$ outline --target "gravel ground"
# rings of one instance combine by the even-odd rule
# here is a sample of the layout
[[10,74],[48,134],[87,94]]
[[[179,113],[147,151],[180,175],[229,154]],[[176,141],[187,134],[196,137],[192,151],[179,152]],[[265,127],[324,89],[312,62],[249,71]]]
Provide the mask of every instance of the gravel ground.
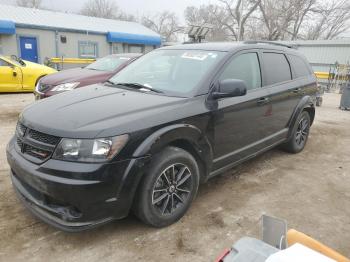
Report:
[[260,237],[260,218],[263,213],[287,219],[290,228],[294,228],[312,236],[347,256],[350,256],[350,171],[350,112],[338,110],[340,96],[336,94],[325,94],[323,107],[317,108],[317,115],[305,150],[301,154],[292,155],[274,149],[226,173],[211,180],[200,188],[198,196],[186,216],[176,224],[163,229],[155,229],[144,225],[131,215],[126,219],[114,222],[94,230],[75,234],[61,232],[33,218],[20,204],[12,190],[5,153],[6,144],[13,135],[18,114],[28,104],[33,102],[33,94],[5,94],[0,97],[0,261],[130,261],[212,261],[225,248],[230,246],[241,237],[246,236]]

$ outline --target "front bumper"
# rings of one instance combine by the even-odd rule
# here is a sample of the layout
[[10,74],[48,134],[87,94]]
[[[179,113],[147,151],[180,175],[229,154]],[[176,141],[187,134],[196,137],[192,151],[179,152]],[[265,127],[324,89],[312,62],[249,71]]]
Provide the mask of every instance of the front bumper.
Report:
[[[33,92],[35,100],[39,100],[50,97],[50,96],[55,95],[51,93],[53,92],[40,92],[36,90]],[[57,92],[56,94],[58,94]]]
[[128,215],[138,183],[142,174],[142,168],[149,158],[140,158],[108,163],[80,163],[61,161],[50,159],[39,166],[25,159],[14,147],[14,138],[9,143],[7,150],[7,156],[8,162],[11,168],[11,176],[14,187],[20,198],[26,207],[35,215],[46,222],[64,231],[79,231],[91,228],[105,223],[112,220],[122,218]]

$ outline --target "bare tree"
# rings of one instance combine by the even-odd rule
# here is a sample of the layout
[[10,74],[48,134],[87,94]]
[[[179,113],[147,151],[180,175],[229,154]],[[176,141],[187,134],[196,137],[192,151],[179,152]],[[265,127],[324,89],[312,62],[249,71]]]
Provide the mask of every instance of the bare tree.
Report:
[[81,14],[89,16],[105,18],[115,18],[116,14],[119,10],[119,9],[115,2],[114,1],[102,0],[88,0],[84,5],[81,11]]
[[316,0],[262,0],[259,5],[259,9],[261,13],[261,19],[264,26],[261,38],[272,40],[282,40],[289,39],[294,40],[300,38],[300,31],[305,23],[305,20],[309,17],[311,12],[316,4]]
[[333,39],[349,29],[350,15],[350,3],[346,0],[263,0],[259,5],[259,9],[261,16],[260,18],[263,23],[263,30],[260,31],[260,38],[271,40],[286,40],[309,39]]
[[[286,40],[309,39],[334,39],[350,29],[350,0],[219,0],[219,4],[202,6],[200,8],[192,7],[188,7],[185,11],[185,17],[187,24],[195,24],[199,25],[208,22],[214,26],[213,34],[207,37],[211,40],[263,39],[270,40]],[[242,11],[242,1],[244,1],[244,7]]]
[[317,7],[312,10],[313,15],[305,29],[305,34],[307,39],[333,39],[350,29],[350,5],[349,1],[345,0],[333,0],[326,3],[321,1]]
[[[226,29],[230,31],[233,37],[237,40],[244,40],[245,26],[248,20],[258,7],[261,1],[262,0],[246,0],[244,3],[243,8],[241,7],[242,3],[242,0],[218,0],[223,4],[224,8],[224,13],[221,11],[216,14],[217,18],[220,19],[222,24],[226,27]],[[220,18],[221,15],[221,19]]]
[[292,21],[294,12],[293,8],[293,4],[291,1],[279,0],[262,0],[259,5],[259,9],[262,16],[262,20],[264,27],[261,33],[262,33],[261,38],[269,40],[284,40],[287,29]]
[[19,6],[31,8],[40,8],[41,6],[42,0],[16,0],[16,4]]
[[164,11],[156,14],[152,16],[143,16],[141,19],[141,23],[145,26],[158,33],[168,41],[176,41],[177,39],[176,33],[182,31],[182,29],[179,25],[178,16],[177,18],[176,14],[168,11]]
[[316,6],[316,0],[295,0],[296,2],[297,7],[294,14],[294,19],[293,19],[291,35],[291,40],[296,40],[299,36],[300,31],[303,27],[305,25],[305,21]]
[[136,21],[136,19],[133,15],[127,14],[120,10],[116,3],[114,1],[108,0],[88,0],[84,5],[80,12],[82,14],[88,16],[98,17],[110,19],[114,19],[128,21]]

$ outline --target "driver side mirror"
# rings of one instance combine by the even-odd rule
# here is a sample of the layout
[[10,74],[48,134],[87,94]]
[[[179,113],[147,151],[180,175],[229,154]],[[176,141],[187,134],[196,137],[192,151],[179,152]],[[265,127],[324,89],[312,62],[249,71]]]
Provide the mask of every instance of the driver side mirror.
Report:
[[226,80],[221,80],[219,83],[219,91],[213,92],[212,95],[214,99],[224,98],[229,97],[233,97],[242,96],[246,95],[247,91],[247,87],[244,81],[243,80],[235,79],[224,79]]

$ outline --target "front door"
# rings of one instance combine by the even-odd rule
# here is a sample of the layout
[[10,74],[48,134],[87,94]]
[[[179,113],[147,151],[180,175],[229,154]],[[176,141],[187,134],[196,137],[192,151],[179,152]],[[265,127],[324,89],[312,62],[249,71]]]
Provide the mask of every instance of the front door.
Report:
[[38,60],[37,39],[34,37],[22,37],[21,35],[20,40],[20,45],[21,57],[22,59],[37,63],[38,61]]
[[271,106],[269,102],[269,94],[268,90],[262,87],[262,79],[258,52],[249,51],[235,55],[232,60],[228,63],[219,77],[219,81],[226,79],[240,79],[245,81],[248,90],[246,96],[228,98],[224,98],[218,101],[218,109],[215,113],[215,133],[214,137],[215,141],[213,171],[235,163],[253,154],[266,146],[265,140],[270,134],[269,128],[271,115],[269,112]]
[[21,69],[18,67],[0,58],[0,92],[12,92],[21,91],[22,89],[22,76]]

